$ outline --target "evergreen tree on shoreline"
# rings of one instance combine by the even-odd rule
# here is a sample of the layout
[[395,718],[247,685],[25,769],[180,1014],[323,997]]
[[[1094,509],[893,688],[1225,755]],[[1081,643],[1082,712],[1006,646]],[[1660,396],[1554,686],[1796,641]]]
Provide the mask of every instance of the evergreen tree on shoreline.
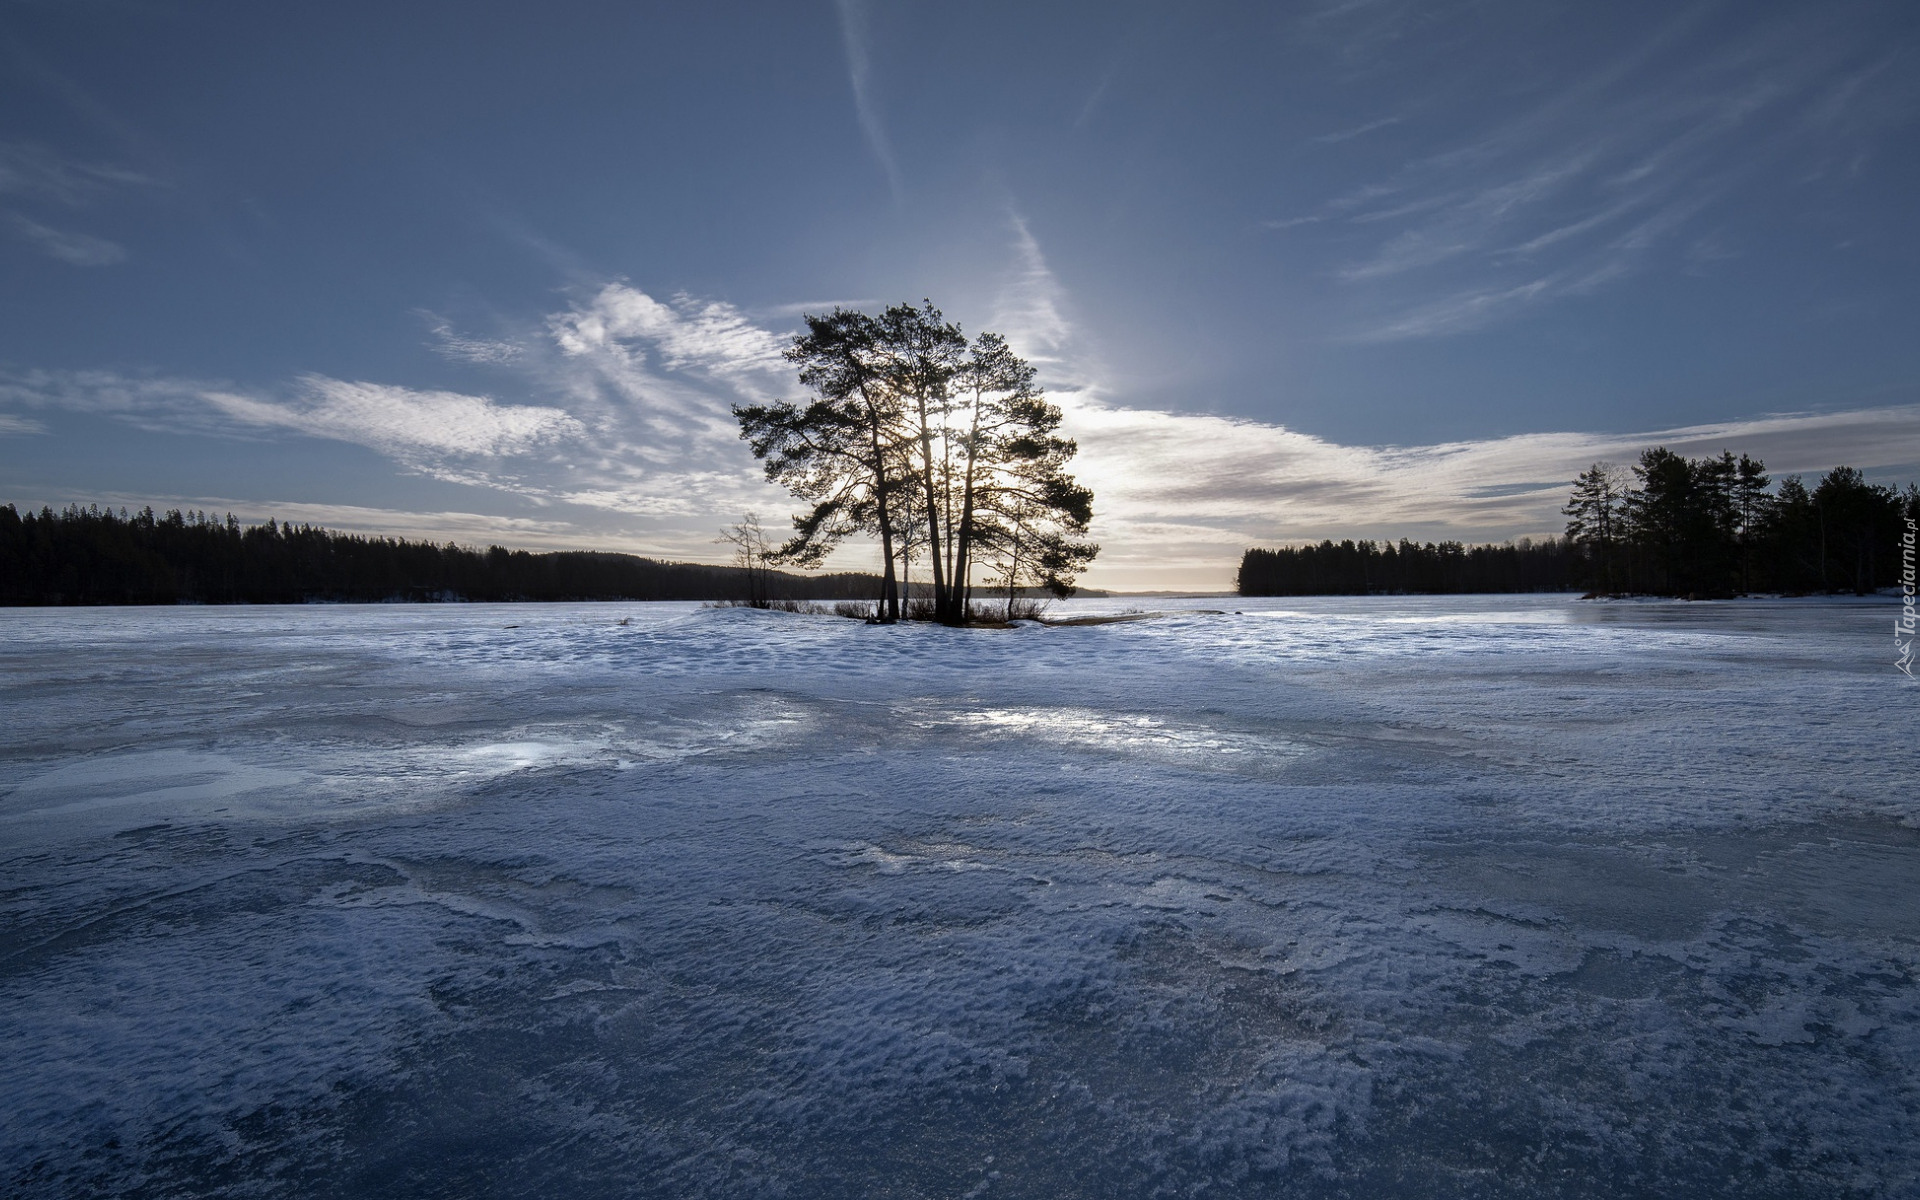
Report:
[[1237,586],[1242,595],[1277,595],[1508,592],[1584,589],[1591,594],[1627,593],[1704,597],[1749,593],[1866,592],[1900,583],[1900,539],[1908,521],[1920,522],[1920,485],[1909,483],[1904,491],[1868,483],[1859,471],[1846,465],[1829,470],[1811,490],[1795,475],[1773,480],[1762,461],[1727,451],[1713,458],[1688,459],[1662,446],[1642,452],[1629,476],[1607,462],[1595,462],[1575,480],[1563,512],[1567,519],[1565,540],[1492,546],[1324,541],[1316,546],[1245,551]]
[[1626,488],[1618,468],[1608,462],[1596,462],[1576,479],[1570,500],[1562,511],[1569,519],[1566,529],[1567,537],[1586,548],[1596,563],[1600,587],[1607,591],[1619,590],[1620,582],[1616,577],[1616,549],[1621,538]]

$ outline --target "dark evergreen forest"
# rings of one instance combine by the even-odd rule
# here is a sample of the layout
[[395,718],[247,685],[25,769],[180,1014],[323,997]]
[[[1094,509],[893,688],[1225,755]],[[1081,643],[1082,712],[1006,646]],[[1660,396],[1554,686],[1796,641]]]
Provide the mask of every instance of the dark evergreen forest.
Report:
[[1565,541],[1530,542],[1524,539],[1514,544],[1469,546],[1456,542],[1429,543],[1332,540],[1296,548],[1250,549],[1245,553],[1238,577],[1238,594],[1252,596],[1407,594],[1562,591],[1578,587],[1578,552]]
[[1911,483],[1903,490],[1867,483],[1859,471],[1843,465],[1825,473],[1810,490],[1798,476],[1786,476],[1775,485],[1762,462],[1741,454],[1689,460],[1662,447],[1645,450],[1628,472],[1597,462],[1577,479],[1566,508],[1568,536],[1581,552],[1583,586],[1592,592],[1712,597],[1755,592],[1796,594],[1843,592],[1862,594],[1900,582],[1902,537],[1909,521],[1920,517],[1920,490]]
[[1904,491],[1869,483],[1852,467],[1836,467],[1809,489],[1796,475],[1773,483],[1762,462],[1743,455],[1689,459],[1663,448],[1646,449],[1629,470],[1598,462],[1577,479],[1564,512],[1569,519],[1564,539],[1503,545],[1349,541],[1244,553],[1238,584],[1241,595],[1519,592],[1577,590],[1590,593],[1709,597],[1756,593],[1866,592],[1900,583],[1903,535],[1920,517],[1920,489],[1910,483]]
[[89,507],[21,514],[11,505],[0,506],[0,605],[358,602],[448,600],[484,601],[816,599],[873,598],[880,591],[877,577],[858,573],[811,576],[719,566],[662,562],[619,553],[510,551],[497,545],[484,550],[351,534],[274,522],[244,527],[229,514],[222,520],[200,512],[128,513]]

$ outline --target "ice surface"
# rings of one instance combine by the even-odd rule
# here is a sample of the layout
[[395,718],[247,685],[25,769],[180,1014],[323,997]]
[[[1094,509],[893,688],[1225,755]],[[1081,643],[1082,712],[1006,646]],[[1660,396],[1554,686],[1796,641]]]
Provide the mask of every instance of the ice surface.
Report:
[[1892,670],[1886,602],[1584,603],[1561,597],[1150,602],[1172,616],[1124,625],[960,631],[677,604],[0,611],[0,1034],[0,1191],[10,1195],[627,1196],[1920,1196],[1920,692]]

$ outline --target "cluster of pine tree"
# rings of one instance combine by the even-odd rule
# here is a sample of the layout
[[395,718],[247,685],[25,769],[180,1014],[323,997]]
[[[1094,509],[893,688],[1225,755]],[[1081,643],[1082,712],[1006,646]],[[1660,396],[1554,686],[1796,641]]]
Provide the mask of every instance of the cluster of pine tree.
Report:
[[1515,544],[1466,546],[1458,542],[1427,543],[1332,540],[1296,548],[1250,549],[1244,553],[1236,588],[1244,596],[1362,595],[1373,594],[1454,594],[1569,590],[1575,586],[1579,568],[1577,552],[1570,542],[1555,540],[1535,542],[1523,538]]
[[1564,512],[1569,517],[1565,539],[1497,545],[1331,540],[1303,547],[1246,550],[1239,573],[1238,593],[1249,596],[1490,593],[1578,590],[1601,594],[1640,594],[1709,597],[1755,592],[1865,592],[1899,583],[1902,535],[1910,522],[1920,522],[1920,488],[1910,483],[1904,491],[1867,483],[1857,469],[1837,466],[1809,490],[1796,475],[1774,483],[1762,462],[1741,454],[1689,460],[1662,447],[1645,450],[1629,471],[1598,462],[1578,477]]
[[739,568],[660,562],[625,554],[582,552],[531,553],[359,536],[274,522],[244,527],[229,514],[224,520],[199,512],[115,512],[94,507],[21,514],[11,505],[0,506],[0,605],[222,603],[423,600],[743,600],[753,595],[792,599],[841,599],[874,596],[879,581],[866,574],[803,576],[765,570],[752,576]]
[[1842,466],[1829,471],[1809,490],[1796,475],[1783,478],[1775,488],[1762,462],[1741,454],[1691,460],[1661,447],[1644,451],[1629,472],[1598,462],[1579,476],[1566,507],[1568,536],[1579,549],[1581,586],[1598,593],[1716,596],[1753,592],[1795,593],[1849,591],[1860,594],[1898,582],[1900,538],[1907,521],[1920,519],[1920,489],[1910,483],[1904,492],[1866,482],[1858,470]]
[[812,396],[806,403],[784,402],[735,408],[741,431],[768,476],[810,507],[793,518],[793,536],[766,554],[767,561],[811,566],[847,537],[872,536],[882,545],[881,621],[901,617],[901,581],[919,560],[927,563],[934,619],[954,624],[970,619],[975,581],[991,584],[1011,599],[1022,586],[1041,586],[1064,596],[1099,549],[1083,539],[1092,515],[1092,494],[1065,471],[1077,446],[1057,433],[1063,416],[1035,384],[1035,371],[993,333],[970,340],[929,304],[892,306],[877,316],[846,309],[805,317],[808,328],[786,352]]

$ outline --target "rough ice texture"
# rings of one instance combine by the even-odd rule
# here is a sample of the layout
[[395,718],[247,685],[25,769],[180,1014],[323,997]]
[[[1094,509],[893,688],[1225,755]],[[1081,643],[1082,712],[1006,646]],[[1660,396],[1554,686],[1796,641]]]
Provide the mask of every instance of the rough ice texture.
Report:
[[678,605],[474,606],[0,612],[0,1098],[0,1190],[10,1195],[405,1196],[1895,1196],[1920,1194],[1920,732],[1914,687],[1892,671],[1885,602],[1621,603],[1503,597],[1209,603],[1241,611],[1099,627],[961,631]]

